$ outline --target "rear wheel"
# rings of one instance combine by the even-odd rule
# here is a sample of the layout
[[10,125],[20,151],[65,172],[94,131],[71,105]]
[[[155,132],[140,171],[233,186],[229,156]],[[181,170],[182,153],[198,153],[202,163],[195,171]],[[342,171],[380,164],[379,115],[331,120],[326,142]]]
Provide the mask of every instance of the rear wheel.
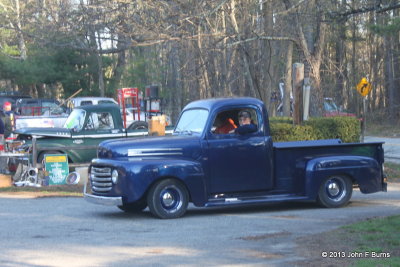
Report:
[[129,125],[128,129],[130,130],[147,129],[148,129],[148,125],[147,122],[143,121],[137,121],[135,122],[134,122],[130,125]]
[[346,205],[349,201],[352,195],[352,182],[348,177],[344,176],[332,176],[325,179],[324,180],[321,185],[318,193],[318,197],[317,201],[321,206],[329,208],[335,208],[340,207]]
[[185,186],[180,182],[176,180],[172,179],[167,179],[159,182],[153,185],[148,194],[147,201],[150,210],[153,215],[162,219],[169,219],[178,218],[184,215],[187,209],[189,198],[189,196]]

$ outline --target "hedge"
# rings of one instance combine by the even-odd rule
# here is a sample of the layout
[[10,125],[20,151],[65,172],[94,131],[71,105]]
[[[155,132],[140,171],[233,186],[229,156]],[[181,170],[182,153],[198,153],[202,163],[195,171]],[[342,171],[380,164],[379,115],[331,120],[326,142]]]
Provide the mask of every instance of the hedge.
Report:
[[292,118],[282,117],[271,117],[270,122],[271,134],[274,142],[287,141],[316,140],[323,139],[334,139],[338,138],[342,140],[342,142],[348,143],[353,142],[359,142],[360,139],[361,129],[360,121],[353,117],[341,117],[329,117],[311,118],[307,121],[303,121],[303,125],[298,125],[294,126]]

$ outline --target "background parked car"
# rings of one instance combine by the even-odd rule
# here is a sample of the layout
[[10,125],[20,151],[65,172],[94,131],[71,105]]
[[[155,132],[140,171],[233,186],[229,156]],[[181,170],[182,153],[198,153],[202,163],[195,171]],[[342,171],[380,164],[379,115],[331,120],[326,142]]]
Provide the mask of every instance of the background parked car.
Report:
[[44,115],[45,116],[60,115],[66,112],[65,108],[61,106],[59,101],[54,99],[43,98],[35,99],[29,99],[17,99],[16,104],[15,110],[18,115],[25,116],[40,116]]
[[12,105],[12,109],[16,108],[15,107],[15,104],[18,99],[31,99],[32,97],[30,96],[22,95],[12,92],[0,92],[0,108],[2,108],[5,102],[10,102]]
[[67,101],[66,105],[68,109],[73,110],[75,107],[88,105],[107,104],[114,104],[118,105],[118,102],[113,99],[114,98],[100,97],[74,97],[76,98],[72,98]]

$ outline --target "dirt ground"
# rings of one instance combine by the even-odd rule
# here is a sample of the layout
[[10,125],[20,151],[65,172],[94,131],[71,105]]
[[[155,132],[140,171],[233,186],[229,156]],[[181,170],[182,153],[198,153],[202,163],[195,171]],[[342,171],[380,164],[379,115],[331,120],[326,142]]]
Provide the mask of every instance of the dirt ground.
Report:
[[[306,260],[294,262],[294,265],[299,267],[320,266],[350,266],[363,257],[359,255],[364,253],[355,251],[360,245],[359,241],[363,238],[343,228],[331,231],[305,237],[299,238],[297,241],[297,253],[307,258]],[[322,253],[327,251],[332,252],[344,253],[342,257],[323,257]],[[395,250],[390,252],[390,257],[400,257],[400,247]],[[368,259],[372,259],[370,256]]]
[[[297,245],[296,254],[308,259],[294,262],[293,266],[307,267],[310,266],[351,266],[358,258],[345,257],[325,258],[321,256],[322,252],[327,251],[351,253],[358,247],[358,240],[362,237],[356,236],[345,229],[338,229],[331,231],[299,238],[296,241]],[[52,186],[37,188],[19,187],[21,188],[11,188],[10,191],[0,191],[0,195],[13,197],[14,198],[28,198],[51,197],[77,197],[82,196],[83,189],[83,185],[76,185],[72,186],[64,185],[62,186]],[[400,256],[400,248],[396,251],[391,252],[391,256]],[[400,183],[400,178],[392,179],[389,181],[392,182]]]
[[[299,238],[296,240],[297,246],[297,254],[304,256],[308,260],[298,261],[293,264],[300,267],[339,266],[351,266],[355,261],[359,259],[357,256],[353,257],[325,257],[327,258],[322,257],[322,252],[337,252],[341,253],[344,252],[346,256],[355,251],[359,244],[362,237],[350,232],[351,231],[341,228],[338,229],[322,233]],[[391,251],[391,257],[400,257],[400,247],[395,251]],[[400,183],[400,178],[391,178],[389,183]]]

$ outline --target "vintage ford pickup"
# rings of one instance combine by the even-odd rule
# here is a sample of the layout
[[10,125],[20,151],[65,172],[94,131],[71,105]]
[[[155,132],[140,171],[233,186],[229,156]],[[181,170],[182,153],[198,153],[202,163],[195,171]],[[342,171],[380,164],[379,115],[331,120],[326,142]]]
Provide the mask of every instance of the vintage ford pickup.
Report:
[[[189,202],[202,207],[226,206],[287,201],[316,201],[324,207],[336,208],[346,205],[352,196],[353,187],[357,186],[363,194],[387,190],[386,179],[383,172],[384,152],[381,143],[342,143],[338,140],[305,141],[281,143],[273,143],[270,133],[269,121],[266,109],[262,102],[254,98],[203,99],[190,103],[183,110],[172,136],[164,137],[153,137],[105,141],[98,146],[97,159],[93,159],[89,168],[89,178],[84,190],[84,196],[87,201],[99,204],[114,205],[125,211],[140,211],[148,207],[153,215],[160,218],[176,218],[185,214]],[[249,113],[256,130],[252,132],[222,133],[218,131],[221,121],[229,119],[238,127],[238,113],[244,110]]]
[[138,129],[132,130],[124,128],[119,106],[112,104],[104,104],[100,105],[92,105],[76,107],[65,121],[64,127],[46,128],[22,128],[13,132],[17,134],[17,141],[23,141],[26,143],[20,148],[26,151],[31,150],[32,146],[31,140],[34,135],[37,139],[36,143],[37,151],[37,162],[41,162],[45,154],[67,154],[69,161],[73,163],[89,163],[96,155],[97,147],[99,143],[105,140],[116,138],[140,136],[147,135],[148,133],[147,129]]

